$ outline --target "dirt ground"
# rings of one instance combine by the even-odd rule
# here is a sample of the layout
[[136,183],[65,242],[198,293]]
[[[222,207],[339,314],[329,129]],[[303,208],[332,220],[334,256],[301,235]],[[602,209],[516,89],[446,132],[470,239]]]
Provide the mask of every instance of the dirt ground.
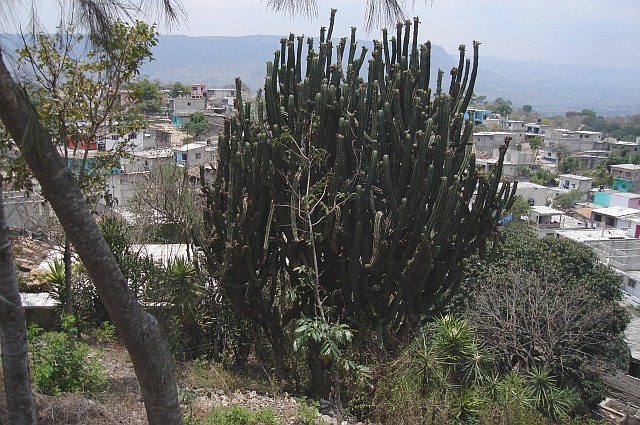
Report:
[[[45,425],[80,425],[89,424],[104,425],[111,424],[134,425],[147,423],[141,394],[129,356],[120,343],[88,341],[105,370],[108,378],[106,387],[103,392],[90,397],[79,394],[63,394],[56,396],[35,395],[38,423]],[[177,365],[177,373],[180,398],[185,414],[196,421],[205,419],[213,406],[227,406],[239,404],[253,411],[263,408],[270,408],[288,424],[301,424],[300,405],[295,398],[285,393],[280,393],[274,396],[260,384],[250,380],[240,381],[237,376],[227,371],[219,365],[199,363],[195,365]],[[4,390],[4,386],[0,384],[0,424],[8,424]],[[334,419],[320,415],[318,419],[324,420],[326,424],[336,423]]]

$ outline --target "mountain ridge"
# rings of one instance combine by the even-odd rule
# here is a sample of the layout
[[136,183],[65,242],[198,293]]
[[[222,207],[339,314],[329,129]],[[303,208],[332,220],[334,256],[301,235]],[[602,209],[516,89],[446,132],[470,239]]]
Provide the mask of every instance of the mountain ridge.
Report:
[[[515,106],[532,105],[534,109],[544,115],[563,114],[569,110],[591,109],[602,115],[632,115],[640,112],[640,72],[598,65],[574,65],[552,64],[482,56],[480,51],[478,76],[475,89],[476,95],[483,95],[490,99],[501,97],[511,100]],[[200,83],[218,87],[231,83],[239,75],[254,93],[263,84],[267,61],[273,60],[273,53],[280,48],[281,36],[245,36],[241,37],[211,36],[194,37],[188,36],[162,35],[153,51],[155,60],[143,66],[142,73],[162,81],[181,81],[185,83]],[[435,43],[432,47],[432,82],[435,78],[438,67],[447,73],[458,61],[458,55],[451,55]],[[359,46],[366,46],[371,53],[372,41],[358,40]]]
[[[479,69],[474,93],[492,99],[500,97],[511,100],[514,106],[519,107],[528,104],[543,115],[563,114],[570,110],[591,109],[604,116],[628,116],[640,113],[640,70],[621,69],[597,63],[597,57],[584,58],[587,65],[571,65],[536,62],[534,53],[531,61],[514,60],[484,56],[480,48]],[[210,87],[220,87],[234,83],[235,77],[241,77],[254,94],[263,84],[266,71],[266,62],[273,60],[275,51],[280,49],[280,41],[283,37],[275,35],[254,35],[237,37],[225,36],[207,36],[161,35],[157,45],[152,49],[154,60],[142,66],[140,74],[165,82],[179,81],[189,84],[202,83]],[[440,46],[432,43],[431,79],[434,86],[438,68],[445,71],[445,82],[450,69],[458,64],[458,54],[451,55]],[[5,52],[20,39],[14,35],[2,35],[2,41]],[[358,40],[358,50],[363,46],[367,47],[369,56],[372,49],[372,41]],[[472,54],[469,48],[467,56]]]

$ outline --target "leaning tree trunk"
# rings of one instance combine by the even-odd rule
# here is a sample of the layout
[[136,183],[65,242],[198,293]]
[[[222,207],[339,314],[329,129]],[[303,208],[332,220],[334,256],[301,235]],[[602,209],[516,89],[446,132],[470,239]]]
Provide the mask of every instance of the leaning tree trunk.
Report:
[[5,390],[10,423],[15,425],[36,424],[35,410],[29,375],[27,337],[24,309],[21,302],[15,270],[2,199],[2,180],[0,176],[0,338],[2,350],[2,362]]
[[83,195],[71,171],[67,169],[51,140],[50,136],[39,121],[37,114],[24,91],[17,86],[5,65],[0,52],[0,117],[17,145],[34,175],[41,185],[44,196],[51,205],[70,240],[86,268],[109,314],[131,357],[137,377],[141,387],[149,424],[183,424],[175,381],[173,360],[167,347],[166,340],[156,319],[144,311],[127,287],[125,279],[87,206]]

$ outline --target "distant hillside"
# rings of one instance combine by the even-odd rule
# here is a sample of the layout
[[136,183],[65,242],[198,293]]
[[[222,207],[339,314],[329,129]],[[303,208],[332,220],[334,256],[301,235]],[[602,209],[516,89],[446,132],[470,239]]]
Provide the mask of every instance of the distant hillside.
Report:
[[[591,65],[577,66],[518,61],[482,56],[481,48],[478,79],[474,93],[492,99],[499,97],[510,99],[517,108],[528,103],[537,111],[546,115],[563,114],[569,110],[591,109],[604,116],[622,115],[627,116],[640,113],[640,70],[630,71]],[[161,36],[158,44],[153,50],[155,60],[143,66],[142,73],[164,82],[179,81],[186,83],[203,83],[210,87],[220,87],[233,83],[236,76],[240,76],[253,92],[263,85],[267,61],[272,60],[274,51],[280,47],[280,36],[211,37]],[[445,78],[450,69],[457,64],[457,55],[450,55],[442,48],[434,44],[432,58],[432,80],[438,68],[445,70]],[[598,64],[595,57],[585,58],[585,62]],[[359,42],[368,46],[371,52],[371,42]],[[11,37],[3,36],[4,44]]]
[[[273,61],[275,51],[280,49],[280,36],[255,36],[231,37],[211,36],[207,37],[161,36],[158,44],[153,50],[155,60],[143,66],[142,73],[153,79],[157,78],[163,81],[180,81],[186,83],[203,83],[210,87],[220,87],[233,82],[238,75],[254,92],[264,84],[267,61]],[[432,54],[432,74],[436,73],[438,68],[449,69],[456,64],[443,48],[433,45]],[[360,45],[366,45],[370,53],[372,49],[372,42],[360,41]]]
[[[546,115],[563,114],[568,110],[592,109],[601,115],[632,115],[640,112],[640,71],[624,71],[606,67],[557,65],[486,57],[481,55],[475,93],[492,99],[498,97],[509,99],[518,107],[529,103],[536,110]],[[255,92],[263,83],[267,60],[273,60],[273,52],[280,47],[280,36],[217,37],[161,36],[158,46],[154,50],[155,61],[143,67],[143,73],[163,81],[181,81],[187,83],[199,82],[218,87],[232,83],[237,75]],[[449,56],[443,48],[434,45],[432,59],[432,77],[439,67],[448,72],[457,62],[457,56]],[[360,42],[367,45],[371,51],[371,42]]]
[[479,95],[484,95],[490,98],[501,97],[512,100],[515,106],[530,104],[536,110],[548,115],[563,114],[569,110],[591,109],[604,116],[628,116],[640,113],[640,72],[593,66],[561,65],[519,61],[480,56],[479,74],[475,92]]

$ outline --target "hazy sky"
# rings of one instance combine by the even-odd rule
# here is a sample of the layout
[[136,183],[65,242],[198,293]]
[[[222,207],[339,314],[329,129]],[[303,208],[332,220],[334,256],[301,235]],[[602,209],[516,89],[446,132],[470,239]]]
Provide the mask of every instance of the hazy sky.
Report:
[[[429,40],[443,47],[451,54],[455,54],[459,44],[471,45],[473,39],[481,42],[481,55],[513,59],[555,63],[600,65],[619,68],[640,70],[640,0],[432,0],[407,0],[407,13],[410,17],[419,16],[422,23],[420,34],[421,41]],[[331,7],[338,9],[334,38],[349,35],[351,26],[357,26],[359,38],[379,38],[380,30],[375,28],[369,35],[364,32],[364,18],[365,0],[318,0],[318,13],[316,17],[292,17],[268,9],[266,0],[181,0],[188,21],[169,32],[164,27],[159,28],[163,34],[182,34],[195,36],[214,35],[238,36],[259,34],[286,35],[290,32],[317,37],[321,25],[327,25]],[[48,3],[56,4],[56,0],[42,1],[41,20],[55,22],[55,13],[50,13]]]

